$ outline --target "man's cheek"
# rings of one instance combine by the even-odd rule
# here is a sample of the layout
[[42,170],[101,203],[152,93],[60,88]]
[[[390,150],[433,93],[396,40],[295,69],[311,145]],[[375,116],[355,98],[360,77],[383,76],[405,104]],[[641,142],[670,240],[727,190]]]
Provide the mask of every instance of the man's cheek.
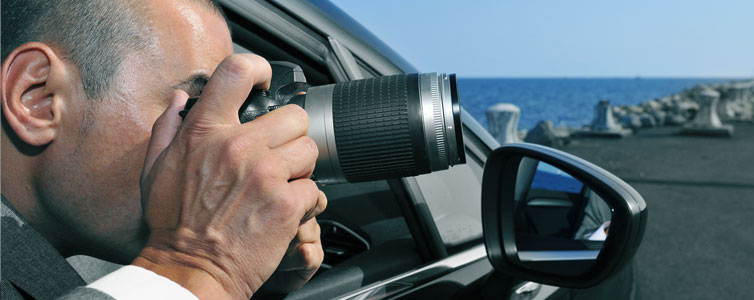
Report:
[[[99,182],[101,188],[100,193],[107,194],[109,199],[119,199],[123,194],[134,195],[139,195],[139,178],[150,137],[151,127],[125,118],[121,118],[104,126],[98,126],[88,134],[85,142],[87,150],[82,153],[91,182]],[[103,119],[98,119],[99,125],[103,125]]]

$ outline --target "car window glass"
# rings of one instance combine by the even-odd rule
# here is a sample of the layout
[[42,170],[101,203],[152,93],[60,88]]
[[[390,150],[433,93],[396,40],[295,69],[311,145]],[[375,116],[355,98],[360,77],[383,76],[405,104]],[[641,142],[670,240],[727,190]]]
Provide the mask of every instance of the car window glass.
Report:
[[481,176],[482,168],[474,161],[467,159],[467,164],[454,166],[447,170],[432,173],[415,177],[423,196],[437,227],[441,237],[447,248],[452,248],[482,237],[481,212]]

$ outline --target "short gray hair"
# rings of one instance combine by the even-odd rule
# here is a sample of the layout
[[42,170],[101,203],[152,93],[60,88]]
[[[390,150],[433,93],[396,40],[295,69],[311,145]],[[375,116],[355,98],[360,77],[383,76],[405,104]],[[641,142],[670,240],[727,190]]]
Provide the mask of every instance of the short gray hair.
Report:
[[[104,0],[2,0],[0,9],[2,32],[0,44],[3,61],[15,49],[25,43],[36,41],[48,44],[62,52],[65,58],[77,67],[87,97],[91,99],[102,97],[104,93],[108,92],[126,55],[136,50],[143,48],[149,39],[144,23],[144,15],[135,5],[123,3],[126,1]],[[224,17],[222,10],[215,0],[199,0],[211,6]]]
[[145,38],[138,20],[141,16],[121,1],[103,0],[84,1],[80,0],[2,0],[2,54],[3,60],[16,48],[25,43],[36,41],[48,44],[61,51],[65,58],[77,67],[86,95],[90,98],[101,97],[109,88],[126,54],[138,48]]

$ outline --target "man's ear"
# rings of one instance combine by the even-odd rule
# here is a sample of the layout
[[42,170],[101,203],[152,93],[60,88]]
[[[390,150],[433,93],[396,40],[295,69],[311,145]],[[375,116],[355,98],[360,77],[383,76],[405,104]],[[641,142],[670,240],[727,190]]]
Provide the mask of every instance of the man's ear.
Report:
[[67,88],[63,82],[66,70],[62,61],[50,47],[41,43],[33,42],[19,46],[3,60],[0,86],[1,90],[3,116],[18,138],[32,146],[43,146],[52,142],[56,137],[60,129],[63,108],[60,100],[62,89]]

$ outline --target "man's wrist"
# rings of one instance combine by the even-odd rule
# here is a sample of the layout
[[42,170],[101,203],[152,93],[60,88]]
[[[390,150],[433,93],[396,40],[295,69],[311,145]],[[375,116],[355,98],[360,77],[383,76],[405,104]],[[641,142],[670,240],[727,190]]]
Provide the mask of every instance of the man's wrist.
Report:
[[154,249],[148,246],[142,252],[131,264],[151,271],[172,281],[180,285],[192,293],[200,299],[208,299],[229,300],[234,298],[225,288],[220,281],[207,272],[201,269],[176,263],[167,257],[169,254],[164,251]]

